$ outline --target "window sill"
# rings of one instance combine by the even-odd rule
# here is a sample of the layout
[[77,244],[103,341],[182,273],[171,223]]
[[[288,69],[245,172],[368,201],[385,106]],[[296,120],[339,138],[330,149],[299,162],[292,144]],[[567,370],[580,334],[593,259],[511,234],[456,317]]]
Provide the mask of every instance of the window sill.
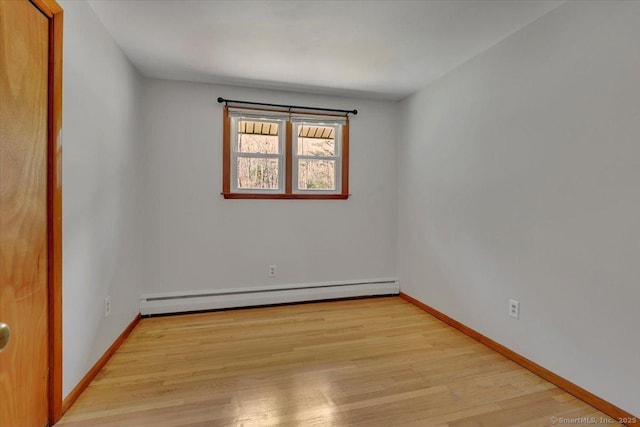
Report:
[[221,193],[225,199],[285,199],[308,200],[344,200],[349,198],[349,194],[276,194],[254,193]]

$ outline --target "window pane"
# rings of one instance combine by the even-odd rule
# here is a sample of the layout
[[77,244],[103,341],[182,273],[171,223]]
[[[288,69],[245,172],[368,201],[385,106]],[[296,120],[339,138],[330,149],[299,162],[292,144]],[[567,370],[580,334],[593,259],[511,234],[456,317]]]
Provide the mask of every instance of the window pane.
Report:
[[302,159],[298,161],[298,188],[302,190],[336,190],[335,175],[335,160],[314,160]]
[[335,127],[301,125],[298,129],[297,148],[298,155],[323,156],[335,156]]
[[279,123],[275,122],[251,121],[242,120],[238,122],[237,145],[237,152],[243,153],[279,154]]
[[241,189],[278,189],[278,159],[264,158],[237,157],[237,187]]

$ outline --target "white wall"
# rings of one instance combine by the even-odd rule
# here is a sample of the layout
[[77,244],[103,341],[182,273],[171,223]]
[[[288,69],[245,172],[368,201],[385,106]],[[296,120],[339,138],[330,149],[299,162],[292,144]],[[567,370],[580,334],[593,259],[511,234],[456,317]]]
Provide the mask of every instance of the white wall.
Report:
[[[397,202],[396,197],[396,103],[380,101],[369,101],[160,80],[145,80],[143,94],[145,157],[144,195],[145,199],[144,264],[146,293],[239,288],[254,286],[395,277],[396,225]],[[218,96],[234,99],[351,109],[356,107],[360,113],[352,119],[350,129],[350,200],[226,200],[222,198],[222,105],[216,102]],[[269,278],[267,271],[268,264],[277,264],[277,278]]]
[[[634,414],[640,414],[640,309],[640,76],[640,2],[568,2],[401,103],[403,136],[400,143],[398,269],[402,290],[584,388]],[[509,297],[521,302],[521,320],[513,320],[506,315]]]
[[[137,225],[140,211],[137,185],[141,163],[135,125],[137,113],[140,77],[111,38],[86,2],[59,1],[64,10],[63,152],[63,396],[67,395],[137,314],[141,279],[139,255],[141,234]],[[103,298],[111,296],[112,314],[103,319]]]

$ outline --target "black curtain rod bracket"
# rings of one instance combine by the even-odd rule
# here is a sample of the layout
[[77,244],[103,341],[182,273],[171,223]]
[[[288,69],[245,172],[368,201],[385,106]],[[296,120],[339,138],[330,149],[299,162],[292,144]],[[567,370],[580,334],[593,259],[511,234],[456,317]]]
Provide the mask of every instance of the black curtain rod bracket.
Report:
[[358,113],[357,109],[350,110],[334,109],[314,107],[299,106],[278,104],[265,103],[235,100],[225,99],[221,97],[217,98],[218,103],[225,103],[228,107],[229,103],[235,104],[252,105],[274,107],[281,108],[290,110],[293,109],[299,109],[315,111],[337,112],[346,114],[347,116],[350,114],[357,115]]

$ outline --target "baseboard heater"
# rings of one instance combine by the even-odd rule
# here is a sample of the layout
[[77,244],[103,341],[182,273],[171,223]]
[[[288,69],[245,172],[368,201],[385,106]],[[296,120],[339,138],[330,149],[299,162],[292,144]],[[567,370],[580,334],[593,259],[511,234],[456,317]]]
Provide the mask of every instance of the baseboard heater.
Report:
[[142,315],[164,314],[208,310],[300,302],[368,296],[389,295],[397,295],[399,291],[399,285],[397,279],[383,279],[317,283],[228,289],[151,294],[140,295],[140,311]]

